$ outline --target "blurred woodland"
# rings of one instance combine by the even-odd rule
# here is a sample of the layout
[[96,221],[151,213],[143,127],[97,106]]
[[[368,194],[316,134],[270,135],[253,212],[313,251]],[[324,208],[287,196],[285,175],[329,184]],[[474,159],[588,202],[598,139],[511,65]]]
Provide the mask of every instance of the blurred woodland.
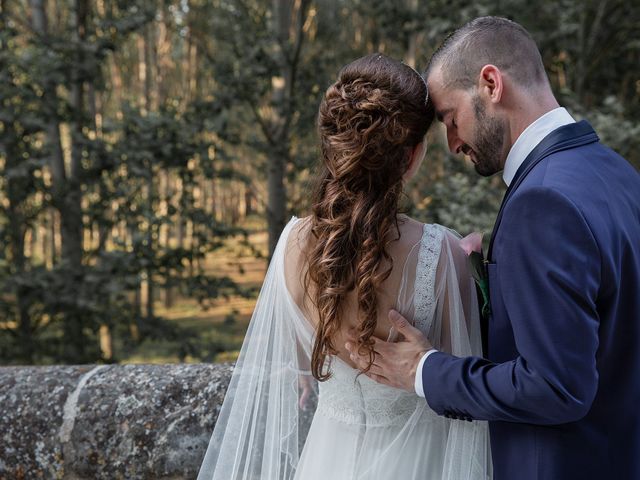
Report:
[[[175,361],[220,360],[238,348],[271,250],[290,215],[307,215],[309,189],[318,160],[315,118],[320,99],[341,66],[362,55],[378,51],[399,58],[420,71],[445,34],[474,17],[489,14],[510,17],[525,26],[538,42],[558,100],[576,117],[590,120],[603,141],[640,168],[640,2],[619,0],[493,1],[396,0],[0,0],[0,364],[117,362],[153,359],[156,348]],[[504,191],[501,178],[480,179],[465,161],[448,153],[440,125],[431,130],[427,159],[407,190],[406,211],[420,219],[453,227],[462,233],[480,229],[489,234]]]

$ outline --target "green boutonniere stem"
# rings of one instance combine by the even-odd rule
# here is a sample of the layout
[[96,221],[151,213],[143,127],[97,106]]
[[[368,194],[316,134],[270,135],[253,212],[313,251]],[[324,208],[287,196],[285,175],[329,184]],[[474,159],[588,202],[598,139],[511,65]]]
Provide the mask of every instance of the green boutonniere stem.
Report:
[[481,311],[483,318],[488,319],[490,314],[489,286],[487,277],[485,261],[482,253],[474,251],[469,254],[469,259],[471,267],[471,273],[481,292],[483,301]]
[[484,278],[477,282],[481,292],[483,299],[483,303],[481,311],[482,317],[488,320],[490,313],[489,286],[486,278]]

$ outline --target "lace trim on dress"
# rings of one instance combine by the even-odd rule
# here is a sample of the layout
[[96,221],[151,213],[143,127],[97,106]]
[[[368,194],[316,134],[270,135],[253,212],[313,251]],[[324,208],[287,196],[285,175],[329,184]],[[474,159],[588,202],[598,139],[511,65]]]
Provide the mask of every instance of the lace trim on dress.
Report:
[[[321,402],[316,410],[316,414],[343,423],[351,425],[365,425],[369,427],[386,427],[394,425],[404,425],[417,408],[423,408],[424,400],[421,402],[414,397],[405,396],[397,399],[392,404],[379,402],[369,404],[363,409],[348,409],[343,405],[336,402]],[[426,415],[423,421],[430,420],[438,417],[435,413],[431,415]]]
[[424,227],[423,239],[421,244],[416,271],[415,289],[415,327],[424,332],[428,332],[433,321],[433,316],[435,308],[435,283],[436,271],[442,246],[443,232],[439,226],[434,224],[433,225],[425,224]]
[[[333,377],[326,382],[320,383],[319,401],[315,414],[347,424],[356,425],[365,425],[369,427],[399,425],[405,424],[411,415],[418,409],[423,409],[425,401],[411,392],[403,392],[377,383],[363,375],[357,376],[357,372],[345,364],[334,362],[333,369]],[[438,416],[434,413],[424,416],[423,421]]]

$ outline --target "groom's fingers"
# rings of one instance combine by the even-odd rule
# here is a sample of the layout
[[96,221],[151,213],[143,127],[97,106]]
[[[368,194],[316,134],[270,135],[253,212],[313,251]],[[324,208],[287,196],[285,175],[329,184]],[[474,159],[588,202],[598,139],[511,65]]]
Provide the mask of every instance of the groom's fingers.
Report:
[[368,358],[366,359],[361,355],[357,351],[356,347],[352,343],[348,342],[344,345],[350,354],[350,358],[353,363],[355,363],[356,367],[363,371],[367,367],[368,363]]
[[[392,387],[405,389],[409,391],[413,391],[413,382],[410,387],[405,386],[398,381],[400,378],[394,373],[393,364],[388,362],[384,355],[389,355],[391,359],[395,358],[392,351],[399,346],[396,344],[391,344],[378,339],[374,339],[374,363],[369,367],[369,358],[358,354],[354,349],[353,343],[345,345],[350,354],[350,358],[357,368],[362,371],[364,375],[379,383]],[[382,356],[379,349],[385,350]],[[364,372],[368,366],[368,371]]]
[[374,362],[382,366],[386,366],[390,360],[392,363],[397,356],[397,349],[398,345],[393,343],[388,342],[375,338],[373,340],[374,342],[373,347],[375,354],[375,358]]
[[365,375],[375,381],[382,384],[395,387],[391,381],[386,377],[371,372],[367,372]]
[[351,357],[352,360],[356,365],[358,369],[362,370],[366,369],[368,365],[368,361],[366,361],[363,357],[352,354]]
[[394,327],[399,333],[403,334],[406,339],[422,343],[425,341],[424,336],[421,331],[416,328],[410,324],[408,320],[395,310],[391,309],[389,312],[388,317]]
[[[366,370],[369,366],[369,357],[358,354],[355,350],[353,344],[347,343],[345,346],[350,353],[350,359],[356,366],[356,367],[362,371]],[[369,373],[379,376],[384,376],[386,372],[382,365],[384,357],[381,356],[378,351],[374,347],[374,359],[369,369]]]
[[[376,363],[375,359],[374,362],[371,366],[369,370],[369,373],[379,376],[386,376],[387,373],[383,366],[379,365],[381,364]],[[367,365],[363,365],[362,370],[366,369]]]

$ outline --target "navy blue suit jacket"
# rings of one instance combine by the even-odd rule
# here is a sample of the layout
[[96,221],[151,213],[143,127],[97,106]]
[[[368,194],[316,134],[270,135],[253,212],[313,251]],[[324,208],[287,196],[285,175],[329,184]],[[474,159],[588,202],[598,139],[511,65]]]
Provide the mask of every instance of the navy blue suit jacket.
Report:
[[587,121],[561,127],[550,134],[528,156],[508,190],[494,230],[488,265],[492,314],[488,326],[488,358],[458,358],[442,352],[433,353],[425,362],[422,373],[427,402],[436,412],[453,418],[488,420],[490,424],[492,452],[496,480],[565,480],[640,479],[640,175],[626,160],[601,144]]

